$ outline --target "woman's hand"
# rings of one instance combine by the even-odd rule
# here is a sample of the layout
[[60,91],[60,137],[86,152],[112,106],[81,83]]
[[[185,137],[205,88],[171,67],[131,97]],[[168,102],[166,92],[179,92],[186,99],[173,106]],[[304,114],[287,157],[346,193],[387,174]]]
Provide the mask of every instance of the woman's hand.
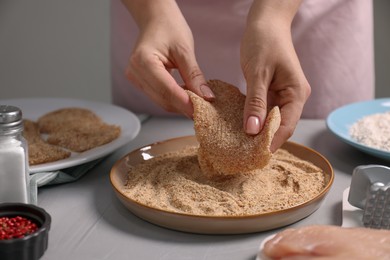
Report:
[[188,96],[181,86],[176,82],[171,73],[174,69],[178,70],[185,84],[185,88],[190,90],[207,100],[212,100],[214,95],[208,86],[202,72],[197,63],[194,51],[194,43],[192,33],[174,0],[157,1],[149,0],[124,0],[123,2],[128,8],[137,22],[140,32],[135,48],[132,52],[126,72],[126,77],[151,98],[155,102],[168,111],[173,112],[181,113],[189,117],[193,116],[193,107]]
[[281,125],[279,129],[276,133],[270,150],[274,151],[282,145],[293,133],[302,112],[305,103],[310,94],[310,87],[302,70],[294,48],[291,37],[291,23],[294,16],[299,5],[300,1],[292,1],[258,0],[253,3],[248,18],[247,27],[241,45],[241,65],[247,84],[247,94],[244,112],[244,128],[248,134],[258,134],[262,128],[267,114],[267,107],[279,106],[281,113]]

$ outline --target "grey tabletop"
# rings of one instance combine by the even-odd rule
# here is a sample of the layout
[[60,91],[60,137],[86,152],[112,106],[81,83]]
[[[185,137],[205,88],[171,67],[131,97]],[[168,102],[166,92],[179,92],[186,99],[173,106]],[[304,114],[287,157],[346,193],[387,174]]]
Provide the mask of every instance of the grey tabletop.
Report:
[[340,141],[327,130],[324,120],[301,120],[294,134],[290,140],[315,149],[329,160],[335,170],[335,178],[334,183],[328,195],[318,210],[306,218],[287,227],[259,233],[239,235],[201,235],[174,231],[151,224],[137,217],[124,207],[117,198],[110,184],[109,175],[110,170],[114,163],[131,151],[142,146],[169,138],[194,134],[193,121],[183,118],[160,118],[156,117],[144,122],[138,136],[128,144],[102,160],[99,164],[78,181],[65,184],[40,188],[38,196],[38,205],[48,211],[52,217],[52,224],[49,236],[49,246],[42,260],[61,259],[85,260],[94,259],[108,259],[112,260],[131,259],[240,259],[251,260],[255,259],[260,243],[268,236],[288,227],[295,227],[318,224],[325,225],[341,225],[341,204],[343,191],[350,185],[351,175],[354,168],[359,165],[372,164],[385,164],[385,162],[365,154]]

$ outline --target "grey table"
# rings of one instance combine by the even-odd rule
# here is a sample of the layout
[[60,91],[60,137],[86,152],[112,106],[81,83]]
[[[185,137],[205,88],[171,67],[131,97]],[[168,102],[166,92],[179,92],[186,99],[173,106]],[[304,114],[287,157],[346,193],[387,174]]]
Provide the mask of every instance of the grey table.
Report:
[[[94,259],[108,259],[112,260],[131,259],[233,259],[253,260],[263,239],[269,235],[285,228],[259,233],[240,235],[203,235],[180,232],[167,229],[151,224],[135,216],[122,205],[116,197],[109,181],[109,172],[114,163],[129,152],[139,147],[158,141],[175,137],[194,134],[192,121],[182,118],[151,118],[143,124],[139,135],[132,141],[106,158],[77,182],[40,188],[38,196],[38,205],[46,209],[52,215],[52,223],[49,239],[49,247],[42,259],[46,260],[59,259],[85,260]],[[324,224],[341,225],[341,203],[343,190],[349,186],[352,172],[355,166],[366,164],[387,164],[385,162],[365,154],[340,141],[328,131],[323,120],[300,120],[294,135],[290,140],[312,148],[324,155],[331,163],[335,172],[335,181],[329,194],[319,209],[308,217],[290,226],[294,227],[317,224]]]

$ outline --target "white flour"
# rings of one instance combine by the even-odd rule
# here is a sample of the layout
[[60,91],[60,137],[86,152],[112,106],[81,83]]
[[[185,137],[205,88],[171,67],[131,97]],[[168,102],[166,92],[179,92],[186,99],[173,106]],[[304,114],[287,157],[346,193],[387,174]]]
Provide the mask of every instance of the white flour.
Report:
[[361,144],[382,150],[390,151],[390,111],[381,113],[371,115],[364,117],[353,124],[350,129],[350,133],[351,137]]

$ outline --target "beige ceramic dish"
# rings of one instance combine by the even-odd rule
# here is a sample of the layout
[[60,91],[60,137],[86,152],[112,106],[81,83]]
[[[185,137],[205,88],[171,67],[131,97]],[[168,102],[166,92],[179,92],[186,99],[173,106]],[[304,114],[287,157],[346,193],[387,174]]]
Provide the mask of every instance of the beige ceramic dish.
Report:
[[321,193],[309,201],[294,207],[273,212],[254,215],[242,216],[201,216],[177,213],[158,209],[141,204],[125,196],[123,191],[125,186],[128,172],[127,165],[136,165],[151,158],[167,152],[176,151],[186,146],[198,145],[195,136],[186,136],[167,140],[142,147],[131,152],[115,163],[110,173],[110,180],[118,198],[132,213],[145,220],[160,226],[176,230],[195,233],[210,234],[237,234],[257,232],[273,229],[294,223],[306,217],[318,209],[330,189],[333,182],[334,176],[333,170],[330,164],[324,157],[314,150],[298,144],[290,142],[285,143],[283,148],[302,159],[309,161],[322,169],[325,173],[327,177],[327,184]]

